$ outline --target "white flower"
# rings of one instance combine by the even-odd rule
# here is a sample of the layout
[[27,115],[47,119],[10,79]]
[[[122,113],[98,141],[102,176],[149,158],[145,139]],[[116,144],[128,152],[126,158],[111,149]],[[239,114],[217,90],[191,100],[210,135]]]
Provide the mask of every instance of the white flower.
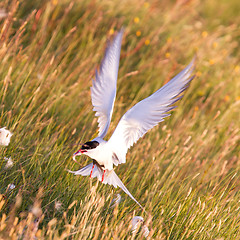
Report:
[[139,216],[135,216],[134,218],[133,216],[132,223],[132,233],[135,233],[137,230],[139,226],[140,223],[141,225],[144,221],[143,217]]
[[5,128],[7,127],[4,127],[0,129],[0,145],[7,146],[9,145],[11,136],[13,135],[10,131]]
[[40,217],[42,214],[42,210],[39,204],[37,203],[35,203],[33,207],[32,206],[31,211],[35,217]]
[[[133,234],[136,233],[140,226],[141,225],[145,222],[144,221],[143,217],[139,216],[135,216],[134,218],[133,216],[132,223],[132,232]],[[150,232],[147,226],[144,224],[142,227],[141,232],[145,238],[147,238]]]
[[142,232],[145,238],[147,238],[150,232],[147,226],[145,225],[143,225],[142,230]]
[[62,202],[58,201],[55,201],[55,208],[58,212],[60,210],[62,206]]
[[12,167],[13,166],[13,162],[11,158],[12,157],[8,158],[4,157],[4,160],[8,161],[7,162],[4,168],[5,170]]
[[13,184],[9,184],[8,187],[9,190],[13,190],[16,186]]
[[121,195],[119,194],[116,195],[116,196],[111,202],[110,206],[113,207],[114,207],[120,203],[121,199]]

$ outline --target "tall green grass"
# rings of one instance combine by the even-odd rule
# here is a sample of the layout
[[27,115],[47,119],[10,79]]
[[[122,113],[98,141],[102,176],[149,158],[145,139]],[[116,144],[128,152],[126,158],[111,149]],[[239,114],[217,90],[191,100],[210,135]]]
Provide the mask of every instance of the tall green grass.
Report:
[[[149,238],[158,239],[239,239],[240,231],[239,189],[240,115],[239,106],[240,102],[239,23],[239,5],[237,0],[223,1],[135,1],[72,1],[68,0],[36,1],[11,1],[3,0],[0,4],[0,8],[5,9],[8,15],[0,20],[0,127],[7,126],[13,133],[9,147],[0,147],[0,239],[144,239],[141,229],[135,234],[131,234],[131,219],[136,215],[141,215],[150,231]],[[196,53],[196,76],[174,113],[163,122],[146,134],[127,154],[127,163],[116,168],[116,172],[133,195],[145,208],[145,213],[126,195],[119,189],[104,185],[87,177],[73,176],[65,169],[77,169],[92,161],[84,156],[79,159],[81,166],[72,161],[71,156],[78,149],[81,142],[91,139],[97,135],[97,121],[92,110],[90,93],[91,79],[103,56],[107,40],[123,26],[125,27],[121,55],[117,94],[112,122],[108,136],[110,136],[122,115],[132,106],[155,91],[186,66]],[[123,199],[118,207],[112,208],[110,204],[116,193],[120,193]],[[5,169],[6,157],[11,157],[14,162],[13,168]],[[9,184],[15,184],[15,188],[10,191]]]

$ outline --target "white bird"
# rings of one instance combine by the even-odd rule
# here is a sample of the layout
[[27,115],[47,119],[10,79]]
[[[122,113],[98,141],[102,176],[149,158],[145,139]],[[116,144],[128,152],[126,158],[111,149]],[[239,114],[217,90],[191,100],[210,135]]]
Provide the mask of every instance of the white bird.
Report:
[[126,154],[129,148],[135,143],[149,130],[164,120],[164,118],[170,115],[168,112],[175,108],[173,104],[181,98],[180,94],[186,89],[193,78],[192,74],[194,62],[194,60],[183,70],[175,77],[149,97],[139,102],[124,114],[118,124],[114,132],[108,141],[103,140],[107,132],[110,124],[116,94],[118,70],[119,65],[120,53],[123,30],[121,30],[115,37],[113,41],[108,46],[98,72],[96,69],[95,79],[92,80],[91,94],[93,109],[96,113],[98,120],[99,133],[97,137],[92,140],[87,142],[82,145],[81,149],[73,154],[73,159],[76,161],[75,157],[83,154],[88,156],[93,159],[92,163],[77,171],[68,171],[77,175],[96,177],[105,184],[113,185],[116,189],[117,185],[127,194],[142,208],[138,201],[133,197],[113,170],[113,167],[126,162]]

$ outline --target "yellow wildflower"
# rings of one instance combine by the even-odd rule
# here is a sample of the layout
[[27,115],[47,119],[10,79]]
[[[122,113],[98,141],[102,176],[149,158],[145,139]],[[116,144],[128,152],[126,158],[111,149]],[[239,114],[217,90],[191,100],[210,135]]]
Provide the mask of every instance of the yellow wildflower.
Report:
[[137,31],[136,34],[137,37],[141,36],[141,31]]
[[217,42],[213,42],[213,48],[216,49],[218,45],[218,43]]
[[139,23],[140,19],[137,17],[135,17],[134,20],[135,23]]
[[236,66],[235,66],[234,70],[235,72],[239,72],[240,70],[240,66],[238,65]]
[[166,58],[169,58],[171,55],[168,51],[165,55]]
[[228,102],[230,98],[229,95],[227,95],[224,97],[224,101],[227,102]]
[[149,45],[150,44],[150,40],[148,39],[145,40],[145,45]]
[[202,37],[205,38],[208,36],[208,32],[207,31],[203,31],[202,33]]
[[209,63],[211,65],[215,64],[215,62],[212,58],[211,60],[210,58]]
[[150,4],[148,3],[150,2],[144,2],[144,7],[147,8],[148,8]]
[[112,27],[109,32],[110,35],[113,35],[114,33],[114,29]]

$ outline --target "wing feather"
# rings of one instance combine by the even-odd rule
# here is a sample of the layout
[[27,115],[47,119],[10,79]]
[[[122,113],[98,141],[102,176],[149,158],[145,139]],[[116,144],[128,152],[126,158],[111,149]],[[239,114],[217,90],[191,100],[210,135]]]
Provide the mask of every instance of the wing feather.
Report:
[[157,91],[147,98],[139,102],[123,115],[114,132],[108,142],[113,150],[116,154],[119,160],[119,163],[125,163],[127,150],[135,143],[149,130],[155,126],[160,122],[164,121],[164,117],[165,118],[171,115],[168,112],[175,108],[175,106],[171,106],[183,97],[179,96],[188,86],[188,85],[193,78],[192,74],[194,63],[194,58],[191,63],[183,70],[171,80]]
[[105,52],[105,55],[100,66],[99,71],[96,71],[95,77],[92,81],[91,93],[93,109],[97,114],[94,115],[98,117],[99,137],[103,138],[106,134],[110,124],[113,109],[116,93],[116,89],[118,72],[120,55],[122,37],[123,33],[123,28],[116,36],[112,42],[108,46]]

